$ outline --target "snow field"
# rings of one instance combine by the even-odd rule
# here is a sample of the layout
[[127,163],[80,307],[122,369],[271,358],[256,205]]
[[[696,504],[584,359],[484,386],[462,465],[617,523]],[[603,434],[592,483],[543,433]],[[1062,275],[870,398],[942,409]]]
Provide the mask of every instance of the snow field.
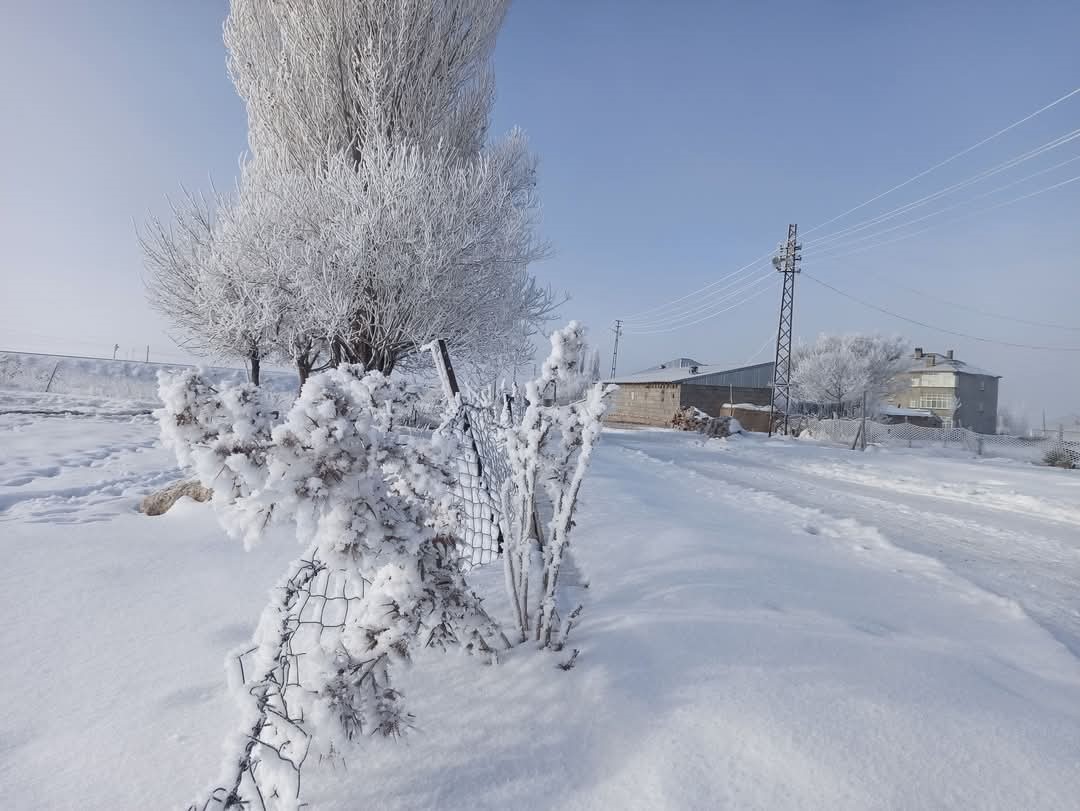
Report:
[[[174,364],[14,352],[0,352],[0,388],[9,394],[13,391],[56,394],[73,396],[85,401],[91,398],[131,401],[142,406],[157,407],[157,375],[160,370],[176,371],[191,367]],[[285,395],[294,395],[298,385],[297,375],[291,371],[263,369],[262,384],[266,390]],[[247,379],[246,372],[240,369],[209,367],[206,372],[216,380],[239,383]]]
[[[1029,466],[900,452],[855,453],[805,443],[743,438],[716,441],[678,432],[606,430],[596,450],[574,536],[587,607],[570,643],[582,653],[569,673],[554,666],[565,658],[518,648],[496,667],[462,655],[423,654],[400,681],[418,728],[399,742],[370,739],[345,767],[326,764],[304,775],[313,809],[509,808],[1073,808],[1080,791],[1080,617],[1076,610],[1080,566],[1079,475]],[[12,611],[0,630],[8,698],[0,707],[0,780],[8,808],[178,808],[217,775],[222,741],[237,719],[221,665],[227,651],[247,641],[271,585],[301,549],[286,537],[274,537],[248,554],[224,537],[209,506],[184,503],[163,518],[136,514],[138,497],[177,475],[150,419],[106,404],[82,404],[69,415],[0,414],[0,538],[7,562],[0,584]],[[491,609],[507,618],[501,567],[489,565],[469,574]]]

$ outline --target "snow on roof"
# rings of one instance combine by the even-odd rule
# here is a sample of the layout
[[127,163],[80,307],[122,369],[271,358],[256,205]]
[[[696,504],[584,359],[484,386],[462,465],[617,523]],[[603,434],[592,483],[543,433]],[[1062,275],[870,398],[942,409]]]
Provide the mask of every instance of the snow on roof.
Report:
[[932,355],[937,358],[934,364],[930,366],[929,359],[933,353],[927,353],[924,357],[916,359],[912,366],[907,369],[908,372],[945,371],[951,371],[957,373],[988,376],[998,378],[1002,376],[956,359],[949,359],[943,355]]
[[768,405],[760,405],[748,403],[741,403],[735,404],[725,403],[720,407],[723,409],[736,409],[750,411],[763,411],[767,412],[772,410],[772,406]]
[[[756,364],[733,366],[725,364],[704,364],[695,366],[656,368],[630,374],[618,375],[608,381],[621,384],[644,383],[676,383],[712,374],[732,372],[768,364]],[[691,372],[692,367],[698,369],[696,374]]]
[[882,409],[882,413],[889,416],[929,417],[935,416],[932,411],[925,409],[919,409],[894,406],[889,406]]
[[686,357],[679,357],[662,362],[654,366],[642,371],[653,371],[665,368],[672,368],[696,366],[703,366],[708,365],[694,359]]

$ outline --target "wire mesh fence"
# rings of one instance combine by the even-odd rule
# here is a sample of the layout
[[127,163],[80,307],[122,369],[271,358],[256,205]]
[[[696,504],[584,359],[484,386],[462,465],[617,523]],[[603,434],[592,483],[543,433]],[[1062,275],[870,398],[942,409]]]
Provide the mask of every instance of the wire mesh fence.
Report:
[[495,561],[503,549],[500,516],[500,492],[511,472],[505,450],[498,441],[498,418],[492,405],[473,402],[463,396],[450,427],[458,442],[456,458],[457,474],[454,492],[461,512],[461,529],[458,542],[462,566],[466,570]]
[[[926,427],[907,423],[889,424],[866,420],[866,442],[887,446],[914,447],[938,447],[962,449],[976,454],[1012,458],[1022,461],[1053,464],[1054,459],[1068,460],[1073,466],[1080,465],[1080,442],[1072,442],[1056,436],[1027,437],[980,434],[961,428]],[[819,419],[809,418],[802,425],[802,431],[813,438],[848,444],[854,443],[859,434],[861,419]]]
[[[238,754],[228,785],[219,785],[202,802],[190,807],[199,811],[240,807],[269,811],[281,797],[299,798],[302,769],[312,746],[301,704],[305,684],[304,657],[300,652],[318,647],[332,648],[353,614],[363,609],[363,599],[370,584],[351,571],[335,569],[312,555],[299,561],[275,592],[275,615],[278,619],[272,644],[254,645],[235,655],[233,677],[250,702],[252,724],[245,732],[246,743]],[[496,561],[502,551],[499,491],[510,474],[509,460],[498,436],[499,417],[493,404],[482,397],[457,395],[458,406],[447,428],[456,440],[454,491],[461,517],[456,543],[458,555],[454,564],[463,571]],[[422,416],[400,430],[408,432],[429,430],[430,421]]]

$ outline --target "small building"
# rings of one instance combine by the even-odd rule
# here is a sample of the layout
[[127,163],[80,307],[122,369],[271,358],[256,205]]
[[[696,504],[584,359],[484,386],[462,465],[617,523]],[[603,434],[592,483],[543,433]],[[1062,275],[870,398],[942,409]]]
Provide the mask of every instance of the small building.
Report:
[[956,359],[952,349],[942,354],[924,351],[920,346],[914,349],[913,363],[896,379],[895,394],[889,398],[890,405],[929,412],[940,419],[944,428],[961,427],[980,433],[995,434],[997,426],[998,386],[999,376]]
[[922,427],[939,428],[943,425],[941,418],[928,409],[920,409],[897,406],[887,406],[882,409],[880,415],[882,421],[886,424],[910,424]]
[[640,372],[615,377],[611,382],[618,383],[614,406],[607,416],[610,422],[668,427],[679,410],[693,406],[712,416],[721,416],[727,413],[725,406],[729,404],[747,404],[766,407],[771,403],[773,362],[737,367],[715,364],[702,364],[689,358],[679,358]]

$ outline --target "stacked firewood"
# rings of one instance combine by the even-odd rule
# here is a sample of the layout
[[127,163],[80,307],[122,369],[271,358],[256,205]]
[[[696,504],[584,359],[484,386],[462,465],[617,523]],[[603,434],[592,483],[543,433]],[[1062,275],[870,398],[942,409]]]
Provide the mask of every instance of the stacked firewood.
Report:
[[671,426],[676,429],[690,431],[697,431],[711,437],[723,438],[733,433],[732,418],[727,416],[714,417],[695,407],[689,406],[678,410],[672,420]]

